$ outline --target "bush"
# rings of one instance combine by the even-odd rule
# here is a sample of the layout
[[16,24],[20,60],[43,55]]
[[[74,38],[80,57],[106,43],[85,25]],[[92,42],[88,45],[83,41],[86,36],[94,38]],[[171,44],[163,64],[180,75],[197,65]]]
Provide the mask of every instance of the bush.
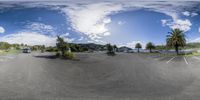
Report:
[[115,54],[115,52],[107,52],[107,55],[110,56],[114,56]]
[[107,46],[107,55],[112,56],[116,55],[115,54],[115,51],[113,46],[110,44],[105,45]]
[[70,52],[65,51],[63,57],[69,59],[73,59],[74,58],[74,54]]
[[60,55],[60,53],[58,51],[56,54],[56,57],[59,57]]
[[49,52],[57,52],[58,51],[57,48],[49,47],[51,48],[47,48],[46,51]]

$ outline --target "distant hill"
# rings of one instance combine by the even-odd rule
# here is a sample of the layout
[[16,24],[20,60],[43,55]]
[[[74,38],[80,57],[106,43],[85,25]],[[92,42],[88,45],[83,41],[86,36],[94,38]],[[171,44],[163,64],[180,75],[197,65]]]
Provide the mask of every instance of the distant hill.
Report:
[[188,43],[185,47],[186,49],[199,48],[200,48],[200,43]]
[[124,46],[121,47],[119,47],[117,51],[120,52],[128,52],[134,49]]
[[90,50],[94,50],[98,51],[99,49],[99,51],[106,50],[106,45],[97,44],[93,43],[89,43],[87,44],[78,44],[80,47],[87,48]]
[[93,43],[77,44],[73,43],[69,43],[69,45],[72,51],[75,52],[91,51],[102,51],[106,50],[106,45],[97,44]]

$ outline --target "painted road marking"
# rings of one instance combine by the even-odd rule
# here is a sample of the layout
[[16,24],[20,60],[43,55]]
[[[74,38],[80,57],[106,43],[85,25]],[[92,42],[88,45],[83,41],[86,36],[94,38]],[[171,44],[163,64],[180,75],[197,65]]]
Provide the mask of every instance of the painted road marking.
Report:
[[198,59],[196,60],[200,60],[200,58],[195,56],[192,58]]
[[176,57],[172,57],[171,59],[166,62],[167,63],[168,63],[174,59]]
[[184,56],[184,60],[187,65],[188,63],[188,62]]

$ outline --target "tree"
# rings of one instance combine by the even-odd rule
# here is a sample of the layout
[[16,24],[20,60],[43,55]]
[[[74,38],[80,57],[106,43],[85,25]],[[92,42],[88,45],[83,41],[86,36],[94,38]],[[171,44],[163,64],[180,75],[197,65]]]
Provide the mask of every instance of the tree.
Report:
[[179,54],[179,48],[180,46],[183,47],[186,45],[186,41],[184,32],[182,30],[178,29],[174,29],[170,32],[169,33],[167,36],[166,43],[167,41],[167,46],[170,47],[174,47],[177,55]]
[[57,36],[57,41],[56,45],[58,50],[61,51],[62,56],[63,56],[65,52],[68,48],[67,42],[63,41],[65,40],[59,36]]
[[8,50],[11,46],[9,43],[5,42],[0,42],[0,49],[4,50]]
[[107,49],[107,54],[110,55],[115,55],[114,49],[112,45],[110,44],[108,44],[106,45]]
[[116,49],[118,49],[116,45],[113,46],[114,52],[119,51]]
[[12,44],[11,46],[16,49],[19,50],[20,49],[20,45],[18,44]]
[[45,45],[42,45],[41,48],[41,52],[44,53],[45,49]]
[[24,45],[22,42],[21,44],[22,48]]
[[155,47],[153,43],[150,42],[146,44],[146,49],[149,49],[150,54],[151,53],[153,48],[154,50],[155,48]]
[[138,43],[135,45],[135,49],[136,47],[138,49],[138,54],[140,52],[139,49],[143,48],[142,47],[140,43]]

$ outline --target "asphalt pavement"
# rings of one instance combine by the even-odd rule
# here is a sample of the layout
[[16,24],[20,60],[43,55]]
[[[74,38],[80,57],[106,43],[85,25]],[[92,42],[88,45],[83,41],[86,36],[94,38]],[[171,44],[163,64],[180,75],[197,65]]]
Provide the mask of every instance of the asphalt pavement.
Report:
[[3,100],[199,100],[200,96],[200,57],[185,57],[181,56],[177,57],[149,56],[149,55],[133,53],[134,54],[121,53],[114,56],[108,56],[102,53],[76,53],[76,58],[79,60],[69,60],[56,58],[51,53],[33,53],[27,54],[10,55],[0,56],[0,99]]

